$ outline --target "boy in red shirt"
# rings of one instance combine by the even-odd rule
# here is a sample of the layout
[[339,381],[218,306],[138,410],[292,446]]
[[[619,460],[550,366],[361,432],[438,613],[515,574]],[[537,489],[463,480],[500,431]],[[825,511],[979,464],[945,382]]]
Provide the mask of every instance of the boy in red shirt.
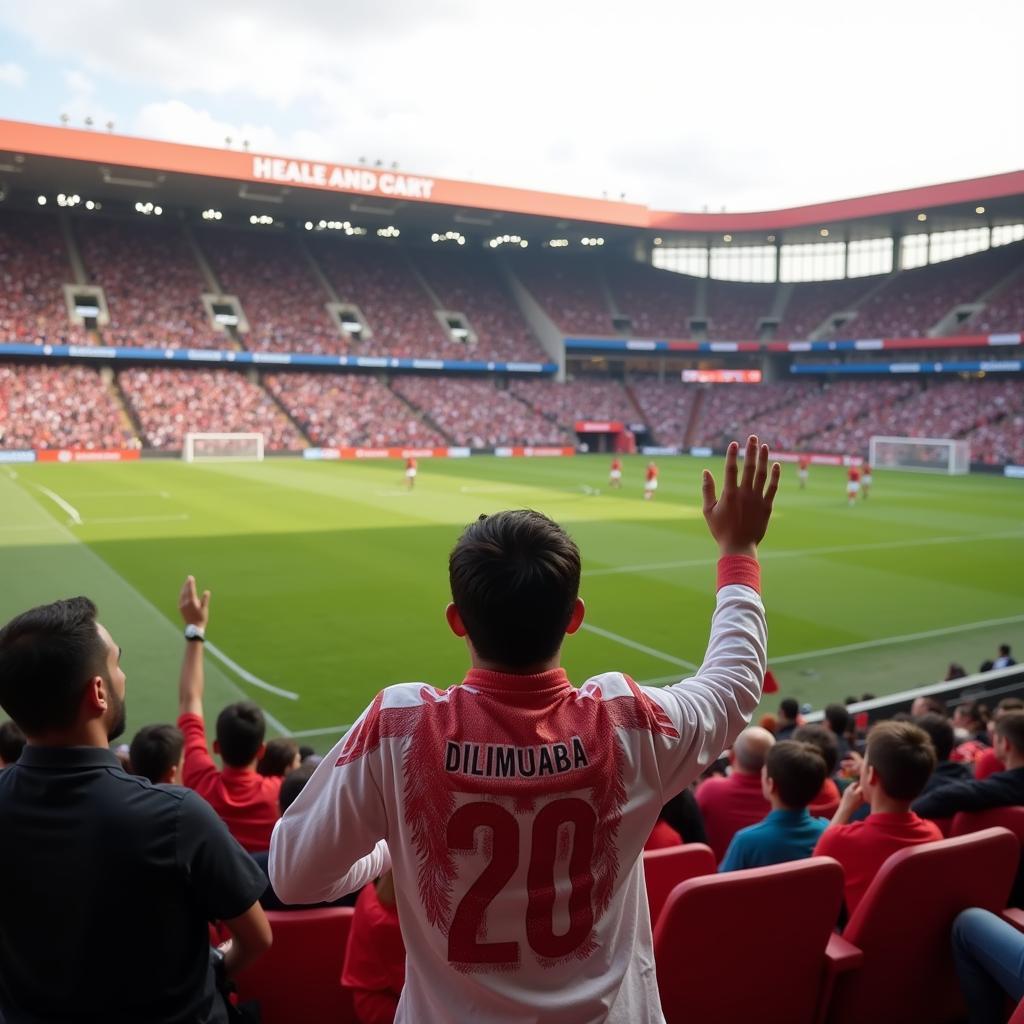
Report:
[[[844,791],[838,810],[815,848],[814,854],[834,857],[843,867],[846,880],[845,899],[848,912],[852,915],[874,877],[890,855],[905,847],[942,839],[942,833],[934,823],[921,818],[910,810],[910,805],[923,789],[937,762],[929,736],[916,725],[904,722],[881,722],[870,731],[859,780]],[[849,824],[851,816],[867,800],[872,810],[867,819]]]
[[855,466],[850,466],[848,472],[847,494],[849,507],[853,507],[861,487],[860,481],[861,477],[859,468]]
[[393,1024],[405,977],[406,952],[401,932],[396,904],[393,875],[389,870],[376,881],[365,886],[357,901],[343,966],[342,985],[352,990],[356,1017],[360,1024]]
[[609,488],[621,489],[622,465],[621,460],[617,455],[613,460],[611,464],[609,482]]
[[225,823],[233,836],[250,854],[269,850],[271,832],[280,815],[278,801],[283,776],[266,777],[257,772],[257,765],[264,751],[265,719],[258,706],[249,701],[228,705],[218,714],[214,752],[221,756],[224,767],[219,771],[207,748],[203,706],[204,681],[203,648],[209,613],[210,591],[198,598],[194,576],[188,576],[179,597],[179,609],[185,623],[185,650],[180,679],[178,725],[185,737],[183,785],[194,790],[208,802]]

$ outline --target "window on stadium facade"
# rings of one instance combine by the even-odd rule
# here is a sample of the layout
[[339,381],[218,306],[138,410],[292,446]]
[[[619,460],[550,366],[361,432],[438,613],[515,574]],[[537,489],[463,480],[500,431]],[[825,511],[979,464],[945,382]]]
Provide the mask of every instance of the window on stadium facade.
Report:
[[986,226],[977,228],[936,232],[930,234],[929,262],[934,264],[989,249],[989,230]]
[[994,247],[1009,244],[1016,241],[1024,240],[1024,224],[1012,224],[1008,225],[993,226],[991,234],[991,245]]
[[929,258],[929,234],[905,235],[901,240],[901,251],[900,265],[903,270],[918,268],[927,265]]
[[847,277],[852,278],[891,273],[893,265],[893,239],[889,237],[852,241],[848,243],[847,266]]
[[776,280],[776,251],[773,245],[762,246],[723,246],[715,247],[710,250],[710,276],[716,279],[743,282],[754,282],[771,283]]
[[784,282],[798,282],[840,279],[844,277],[845,243],[841,242],[823,243],[789,244],[781,246],[780,280]]
[[679,273],[700,277],[708,277],[708,252],[707,248],[656,246],[652,251],[652,262],[655,267]]

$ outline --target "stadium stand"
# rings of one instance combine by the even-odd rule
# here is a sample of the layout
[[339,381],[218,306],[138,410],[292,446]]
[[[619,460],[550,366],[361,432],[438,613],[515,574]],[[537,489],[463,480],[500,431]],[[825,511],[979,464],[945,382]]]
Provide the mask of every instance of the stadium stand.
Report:
[[334,239],[311,238],[309,247],[341,301],[358,305],[372,333],[368,339],[350,342],[349,350],[357,354],[458,359],[467,358],[467,346],[451,340],[437,318],[429,296],[416,278],[404,252],[395,248],[364,243],[353,244]]
[[379,446],[398,445],[434,446],[446,444],[442,435],[424,424],[386,384],[375,376],[295,373],[268,375],[263,383],[302,428],[313,444],[323,446]]
[[224,292],[238,296],[250,328],[249,333],[240,335],[246,347],[259,351],[300,351],[321,354],[339,354],[347,350],[347,342],[324,308],[330,298],[321,286],[300,247],[300,242],[290,236],[209,229],[202,233],[200,240]]
[[0,448],[9,449],[41,448],[45,449],[66,448],[97,449],[134,447],[138,445],[129,422],[110,387],[104,382],[98,369],[75,366],[27,366],[0,363]]
[[179,370],[162,369],[132,369],[121,372],[117,379],[142,428],[146,445],[153,448],[176,450],[182,447],[185,433],[191,432],[263,432],[267,450],[292,450],[304,447],[300,433],[264,390],[241,373],[227,370]]
[[640,418],[646,424],[656,443],[664,445],[682,445],[686,443],[688,430],[694,410],[698,388],[684,385],[677,380],[660,381],[655,375],[636,375],[630,377],[629,389],[640,411]]
[[993,382],[988,403],[982,407],[990,416],[988,422],[978,424],[964,435],[971,445],[971,457],[973,461],[994,465],[1006,463],[1024,465],[1024,388],[1019,381]]
[[776,284],[741,283],[709,279],[707,297],[708,336],[713,339],[736,340],[756,339],[760,337],[758,320],[771,314],[777,288]]
[[895,275],[878,291],[858,307],[857,315],[840,330],[844,337],[868,338],[925,336],[948,313],[959,304],[975,301],[1012,269],[1021,257],[1021,246],[1007,245],[976,254],[901,272]]
[[655,268],[645,264],[629,262],[615,263],[614,273],[610,275],[609,282],[617,306],[632,322],[632,335],[643,338],[659,338],[682,339],[691,337],[689,321],[695,310],[698,278]]
[[481,447],[527,443],[561,445],[573,443],[573,437],[505,390],[499,389],[491,381],[460,378],[439,379],[416,377],[398,377],[392,383],[392,389],[405,400],[425,413],[429,418],[454,444]]
[[822,328],[821,335],[829,333],[829,326],[822,327],[827,317],[835,313],[849,311],[860,298],[865,295],[881,281],[880,276],[794,284],[779,324],[774,333],[775,337],[782,340],[808,340]]
[[561,384],[537,379],[509,381],[509,391],[539,413],[571,433],[577,420],[619,421],[628,424],[638,419],[639,412],[623,385],[614,379],[597,377],[578,377]]
[[566,334],[609,336],[615,333],[607,298],[602,288],[603,262],[593,255],[585,256],[555,252],[531,254],[514,253],[509,262],[514,273],[545,310],[553,322]]
[[49,343],[91,344],[92,340],[83,329],[69,322],[62,286],[73,281],[66,246],[55,217],[46,213],[25,213],[7,210],[0,215],[0,341],[40,344]]
[[1024,273],[1020,273],[1017,277],[998,292],[965,326],[970,330],[984,333],[1017,332],[1024,330]]
[[463,313],[477,337],[469,352],[470,358],[498,361],[526,361],[547,360],[547,355],[535,340],[500,278],[493,261],[474,254],[458,251],[418,252],[413,262],[447,311]]
[[694,388],[695,398],[699,403],[691,433],[692,443],[700,445],[719,445],[725,435],[740,436],[734,432],[745,430],[748,423],[764,423],[766,414],[805,400],[819,391],[819,384],[813,383],[787,382],[761,384],[756,386],[725,384]]
[[81,218],[74,223],[79,250],[91,283],[103,286],[110,322],[101,331],[104,344],[133,347],[224,349],[231,346],[229,339],[210,325],[200,298],[206,288],[197,262],[180,227],[172,224],[145,222],[128,223],[106,220]]

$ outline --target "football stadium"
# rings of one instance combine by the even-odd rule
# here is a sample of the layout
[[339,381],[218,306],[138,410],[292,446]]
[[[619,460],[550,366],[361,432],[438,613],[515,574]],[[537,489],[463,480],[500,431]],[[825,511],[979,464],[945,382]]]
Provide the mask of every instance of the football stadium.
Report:
[[[111,749],[140,777],[146,727],[164,722],[175,763],[150,778],[196,789],[226,823],[219,884],[233,895],[210,901],[211,973],[237,1021],[454,1021],[935,1022],[1007,1020],[1024,993],[1024,971],[983,966],[1002,955],[1024,964],[1020,847],[1024,836],[1024,532],[1024,170],[757,212],[675,212],[640,203],[449,179],[368,161],[352,164],[0,119],[0,622],[79,593],[94,601],[121,668],[91,672],[88,692],[58,725],[14,689],[23,672],[44,705],[48,673],[62,673],[55,622],[0,640],[0,703],[30,738],[20,761],[0,749],[0,906],[0,1021],[94,1020],[99,1007],[124,1020],[219,1020],[197,984],[138,968],[195,1015],[139,1001],[90,1003],[76,968],[52,990],[4,964],[55,925],[10,938],[33,877],[17,860],[21,837],[60,876],[39,808],[78,807],[119,835],[121,818],[83,789],[48,795],[19,781],[54,746],[83,748],[122,703]],[[560,652],[574,701],[617,706],[580,725],[534,717],[542,691],[519,694],[507,734],[472,695],[558,667],[546,659],[489,658],[449,577],[469,523],[495,545],[504,510],[530,509],[561,525],[579,547],[582,616]],[[713,473],[723,521],[737,493],[772,519],[765,541],[738,514],[710,538],[703,472]],[[537,624],[491,594],[516,649],[534,650]],[[258,733],[249,756],[233,756],[220,709],[235,709]],[[777,496],[762,497],[768,467],[748,436],[756,435],[781,467]],[[86,942],[95,908],[90,896],[63,930]],[[308,788],[269,842],[292,775]],[[594,750],[606,712],[622,743],[599,761]],[[91,830],[59,833],[91,865]],[[104,796],[144,820],[141,796]],[[619,802],[601,803],[599,778],[615,778]],[[436,733],[445,771],[424,767]],[[668,773],[673,739],[693,749]],[[724,469],[739,442],[738,486]],[[263,764],[264,739],[288,762]],[[168,905],[196,898],[167,883]],[[695,698],[672,697],[693,676]]]

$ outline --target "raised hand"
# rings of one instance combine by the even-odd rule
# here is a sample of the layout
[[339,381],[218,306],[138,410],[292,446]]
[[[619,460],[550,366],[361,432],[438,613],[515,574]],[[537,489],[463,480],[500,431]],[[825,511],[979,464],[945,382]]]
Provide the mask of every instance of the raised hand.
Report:
[[741,480],[738,471],[738,442],[732,442],[727,449],[723,490],[720,498],[716,496],[715,481],[710,471],[704,470],[702,479],[703,513],[711,533],[718,543],[723,555],[747,555],[756,557],[758,544],[765,535],[782,471],[778,463],[773,463],[769,472],[769,450],[767,445],[759,445],[757,436],[751,435],[747,441],[744,465]]
[[179,596],[178,607],[184,622],[205,629],[208,623],[209,614],[210,590],[203,591],[201,599],[197,594],[195,577],[189,575],[184,582]]

